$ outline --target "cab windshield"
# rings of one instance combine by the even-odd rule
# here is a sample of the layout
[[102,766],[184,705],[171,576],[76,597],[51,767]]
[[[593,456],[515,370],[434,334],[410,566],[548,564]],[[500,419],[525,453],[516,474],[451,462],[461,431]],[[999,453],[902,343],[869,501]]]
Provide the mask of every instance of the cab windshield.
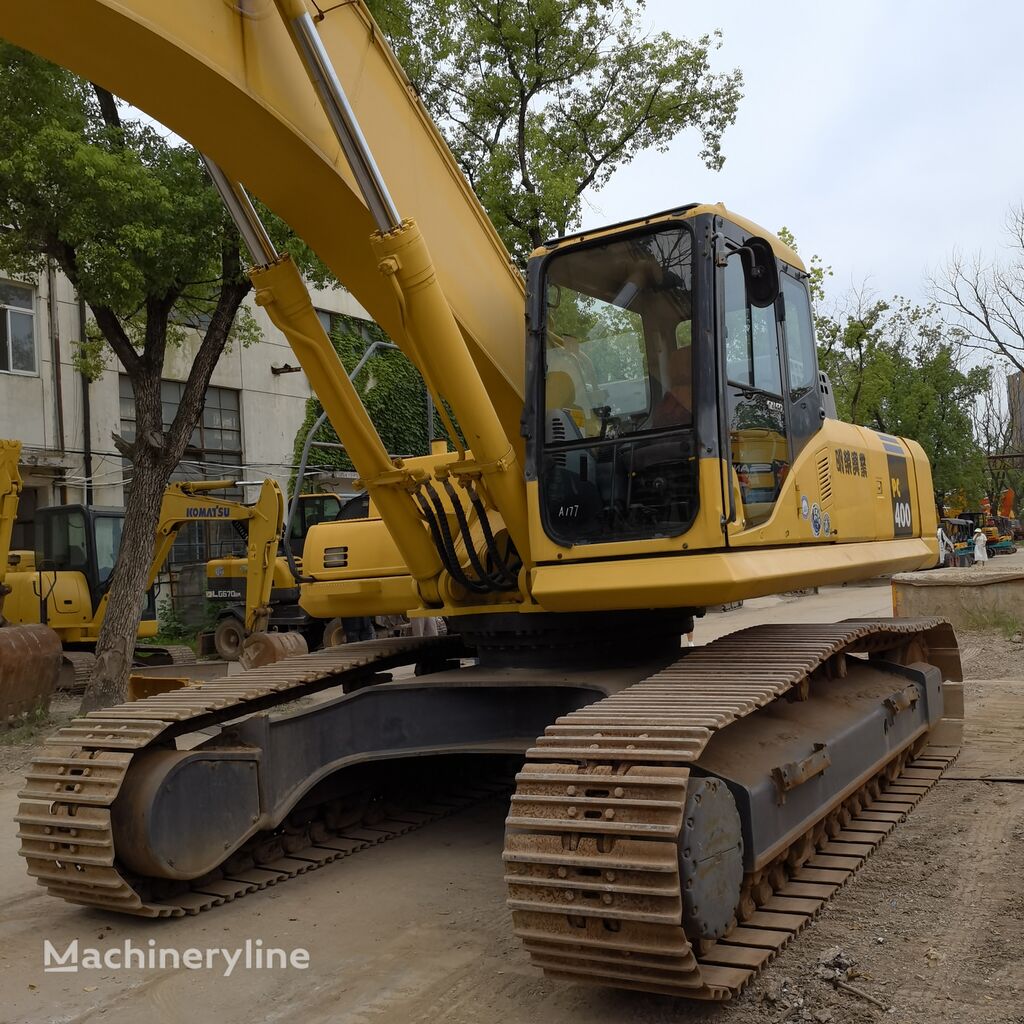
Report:
[[682,533],[694,519],[697,497],[694,445],[692,239],[686,226],[674,227],[555,255],[549,262],[544,284],[546,307],[542,497],[547,533],[555,540],[572,544]]

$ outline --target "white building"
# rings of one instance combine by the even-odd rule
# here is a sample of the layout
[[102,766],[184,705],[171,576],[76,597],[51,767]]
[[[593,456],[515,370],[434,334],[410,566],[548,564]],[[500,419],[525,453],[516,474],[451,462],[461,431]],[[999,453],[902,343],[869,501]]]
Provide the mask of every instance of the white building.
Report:
[[[91,383],[75,368],[73,357],[83,329],[83,312],[73,288],[61,273],[49,273],[37,281],[17,281],[0,274],[0,437],[23,441],[21,472],[25,481],[13,547],[32,548],[34,509],[64,502],[122,507],[127,466],[111,440],[113,433],[132,439],[135,413],[131,389],[114,355],[108,350],[107,366],[99,379]],[[202,419],[177,476],[259,480],[272,475],[286,491],[292,472],[294,437],[302,422],[311,389],[283,335],[273,327],[263,309],[250,305],[263,334],[261,342],[244,349],[238,344],[223,354],[213,375]],[[199,338],[167,353],[163,391],[165,422],[170,422]],[[334,313],[369,319],[346,289],[312,292],[325,324]],[[174,561],[201,560],[221,552],[198,525],[179,540]]]

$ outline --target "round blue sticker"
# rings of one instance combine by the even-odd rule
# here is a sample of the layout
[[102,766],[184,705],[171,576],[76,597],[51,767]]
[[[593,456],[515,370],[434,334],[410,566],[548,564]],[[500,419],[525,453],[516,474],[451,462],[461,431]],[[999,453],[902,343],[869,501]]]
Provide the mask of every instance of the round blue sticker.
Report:
[[822,521],[821,510],[818,504],[814,503],[811,509],[811,526],[813,534],[816,538],[820,535],[822,527]]
[[827,536],[831,535],[831,524],[829,512],[825,512],[823,519],[823,533]]

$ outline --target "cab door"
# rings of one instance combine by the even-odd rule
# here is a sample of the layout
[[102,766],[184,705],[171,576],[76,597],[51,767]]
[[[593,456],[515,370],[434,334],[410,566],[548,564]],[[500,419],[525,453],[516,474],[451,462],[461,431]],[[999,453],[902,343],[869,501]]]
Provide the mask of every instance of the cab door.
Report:
[[733,254],[717,272],[720,352],[719,356],[723,379],[721,412],[723,484],[728,509],[725,526],[727,543],[732,535],[762,524],[771,516],[791,465],[793,456],[787,411],[787,388],[778,316],[779,304],[761,308],[750,303],[741,259]]

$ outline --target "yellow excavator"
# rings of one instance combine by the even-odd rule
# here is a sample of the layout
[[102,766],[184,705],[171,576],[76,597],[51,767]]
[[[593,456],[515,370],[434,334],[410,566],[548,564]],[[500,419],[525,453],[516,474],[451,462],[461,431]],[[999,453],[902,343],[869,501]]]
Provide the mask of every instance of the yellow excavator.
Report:
[[[950,626],[938,620],[887,619],[755,627],[692,650],[679,641],[707,605],[934,565],[937,547],[930,467],[917,443],[839,421],[817,368],[806,271],[795,251],[722,205],[691,204],[545,243],[521,277],[361,1],[319,8],[302,1],[2,0],[3,35],[132,101],[197,146],[252,255],[256,300],[288,338],[387,527],[416,590],[415,617],[447,617],[450,635],[348,644],[249,672],[238,683],[201,684],[92,714],[69,725],[31,767],[18,817],[27,868],[55,897],[156,919],[200,912],[333,860],[430,817],[430,769],[457,759],[462,780],[490,757],[525,758],[507,816],[504,858],[513,926],[536,965],[555,978],[711,1000],[729,999],[811,920],[938,778],[960,744],[959,654]],[[273,247],[245,191],[250,189],[297,230],[420,369],[455,450],[415,464],[389,457],[320,325],[295,265]],[[305,540],[301,603],[328,611],[345,565],[344,524],[319,524]],[[390,681],[386,670],[428,660],[436,671]]]
[[[345,498],[332,493],[299,494],[287,552],[274,560],[268,601],[270,612],[265,628],[274,632],[301,634],[309,650],[346,642],[345,619],[370,617],[378,633],[385,634],[417,603],[411,579],[384,524],[366,493]],[[247,637],[254,631],[249,623],[248,596],[254,580],[262,587],[262,566],[253,565],[248,556],[226,556],[208,561],[206,599],[218,607],[213,643],[217,656],[226,662],[239,660]],[[344,542],[331,557],[337,578],[329,596],[315,602],[315,611],[300,604],[303,548],[310,529],[318,523],[344,521]],[[323,552],[318,549],[318,559],[322,564]]]
[[[36,513],[36,547],[30,559],[19,553],[17,564],[8,566],[10,529],[0,535],[0,560],[7,568],[3,611],[7,622],[0,635],[0,642],[23,644],[26,637],[38,636],[41,626],[55,634],[62,649],[59,680],[33,670],[40,692],[50,693],[56,681],[62,689],[73,690],[85,685],[95,660],[94,650],[105,614],[108,590],[120,540],[124,514],[123,509],[70,505],[41,508]],[[152,588],[181,528],[190,521],[211,521],[245,524],[248,548],[247,561],[257,582],[243,600],[243,624],[250,634],[268,629],[270,578],[283,514],[283,498],[275,480],[264,480],[257,502],[251,507],[215,494],[236,484],[229,480],[170,483],[162,500],[155,547],[147,582],[147,597],[136,635],[143,641],[156,635],[158,626]],[[196,659],[188,646],[140,644],[135,648],[135,665],[190,664]],[[0,442],[0,461],[17,472],[18,442]],[[11,501],[3,519],[13,522],[17,503]],[[12,471],[0,467],[0,490]],[[9,667],[22,659],[7,657]],[[13,671],[0,661],[0,670]]]
[[15,724],[33,710],[47,708],[59,676],[62,659],[60,637],[51,628],[38,624],[18,629],[11,628],[5,616],[6,598],[12,591],[6,580],[8,574],[21,563],[27,552],[12,553],[11,544],[22,482],[18,466],[21,449],[20,442],[0,439],[0,726]]

